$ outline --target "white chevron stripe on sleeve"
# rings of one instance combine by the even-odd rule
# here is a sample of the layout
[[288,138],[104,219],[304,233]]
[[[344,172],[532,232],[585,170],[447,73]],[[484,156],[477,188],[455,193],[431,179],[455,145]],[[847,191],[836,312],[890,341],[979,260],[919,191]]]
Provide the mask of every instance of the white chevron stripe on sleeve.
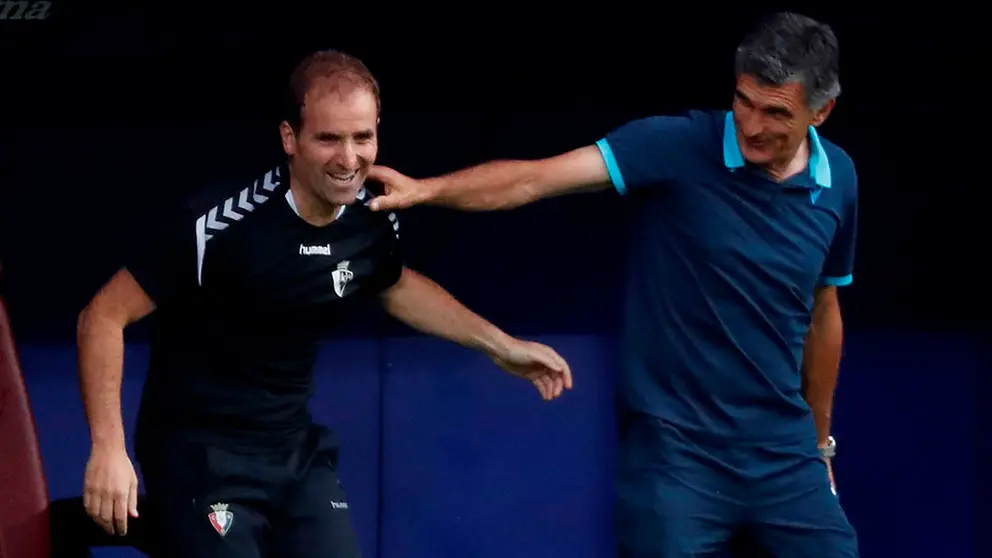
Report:
[[273,192],[281,183],[280,170],[276,168],[267,172],[262,179],[254,181],[252,185],[243,189],[235,196],[228,198],[218,205],[213,207],[198,217],[195,223],[195,236],[197,259],[197,284],[202,286],[204,263],[207,244],[218,232],[226,230],[234,222],[240,221],[270,198],[265,192]]

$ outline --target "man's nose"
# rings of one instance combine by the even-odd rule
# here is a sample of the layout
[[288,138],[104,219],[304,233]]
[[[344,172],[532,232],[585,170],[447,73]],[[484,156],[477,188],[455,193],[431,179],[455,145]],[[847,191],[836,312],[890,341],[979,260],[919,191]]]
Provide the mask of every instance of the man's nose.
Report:
[[340,154],[340,163],[350,171],[358,169],[358,155],[353,145],[349,142],[344,144]]
[[764,130],[764,126],[761,116],[752,113],[741,116],[739,120],[742,135],[748,138],[752,138],[761,134]]

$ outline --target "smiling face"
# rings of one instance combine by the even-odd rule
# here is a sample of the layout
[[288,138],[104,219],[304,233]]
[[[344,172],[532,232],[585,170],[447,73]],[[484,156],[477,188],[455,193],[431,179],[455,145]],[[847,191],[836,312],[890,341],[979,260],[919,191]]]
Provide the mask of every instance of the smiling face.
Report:
[[743,74],[738,77],[733,106],[733,111],[740,149],[745,159],[752,164],[764,166],[786,165],[791,161],[806,138],[810,126],[818,126],[825,121],[834,104],[832,100],[819,110],[812,110],[807,104],[804,89],[798,81],[780,85],[768,85],[761,83],[752,75]]
[[282,122],[281,132],[284,151],[288,155],[291,175],[315,201],[330,208],[351,204],[355,201],[367,175],[369,167],[375,162],[378,149],[378,101],[375,93],[358,83],[342,83],[338,80],[317,80],[307,93],[302,109],[299,130],[295,132],[288,122]]

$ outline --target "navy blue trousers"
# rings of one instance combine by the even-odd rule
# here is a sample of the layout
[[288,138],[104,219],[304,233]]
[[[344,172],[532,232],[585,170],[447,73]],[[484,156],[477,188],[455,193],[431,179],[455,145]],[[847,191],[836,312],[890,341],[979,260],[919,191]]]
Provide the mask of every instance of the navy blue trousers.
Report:
[[773,448],[727,444],[701,443],[654,418],[641,416],[626,420],[621,437],[616,518],[620,558],[680,558],[735,555],[751,557],[802,558],[858,558],[857,537],[830,485],[825,462],[805,444]]

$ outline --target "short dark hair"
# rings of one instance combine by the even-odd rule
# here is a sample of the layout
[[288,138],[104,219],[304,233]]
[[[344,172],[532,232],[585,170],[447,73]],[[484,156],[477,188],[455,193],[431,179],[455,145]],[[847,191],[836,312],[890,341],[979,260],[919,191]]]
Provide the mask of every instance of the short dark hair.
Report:
[[307,96],[318,81],[323,80],[334,81],[334,87],[344,87],[348,86],[364,88],[374,95],[378,109],[382,109],[378,82],[363,62],[356,57],[336,50],[321,50],[310,54],[299,63],[291,74],[285,112],[285,119],[297,134],[301,129],[304,108],[307,100]]
[[764,84],[779,85],[795,82],[802,83],[807,104],[814,110],[818,110],[841,93],[839,78],[839,44],[833,30],[827,25],[803,15],[787,12],[780,12],[764,18],[744,39],[737,48],[735,59],[735,71],[737,75],[751,75]]

